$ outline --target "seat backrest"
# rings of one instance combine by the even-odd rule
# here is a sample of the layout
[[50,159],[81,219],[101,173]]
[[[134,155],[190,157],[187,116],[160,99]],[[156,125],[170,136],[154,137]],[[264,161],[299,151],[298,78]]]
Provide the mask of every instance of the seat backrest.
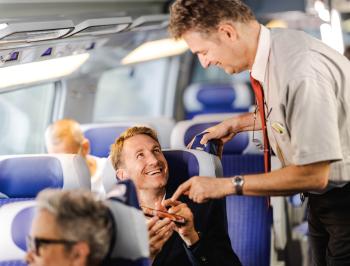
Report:
[[235,106],[236,98],[236,92],[234,87],[230,84],[212,84],[193,84],[185,90],[184,99],[185,110],[186,112],[185,117],[189,119],[198,114],[219,113],[244,112],[247,111],[247,107],[243,107],[245,108]]
[[30,201],[26,201],[16,202],[4,205],[0,207],[0,226],[1,230],[0,249],[0,265],[14,265],[23,264],[23,260],[25,255],[26,247],[26,243],[25,239],[30,231],[31,223],[35,213],[35,201],[34,200]]
[[130,127],[135,126],[145,126],[153,128],[158,132],[158,137],[161,145],[165,148],[170,146],[170,139],[169,137],[172,129],[175,123],[172,119],[168,118],[161,117],[159,118],[148,118],[150,119],[142,118],[139,119],[135,118],[125,122],[114,122],[102,123],[86,124],[82,125],[82,129],[86,138],[90,141],[90,154],[100,157],[108,157],[110,149],[110,145],[114,143],[115,139],[120,136],[120,134]]
[[106,202],[109,207],[116,225],[115,228],[115,240],[112,246],[110,258],[104,265],[141,266],[150,264],[149,259],[149,254],[148,231],[146,224],[145,218],[141,210],[137,199],[136,188],[131,180],[124,180],[115,185],[111,191],[107,195],[108,198]]
[[199,175],[204,176],[212,176],[214,177],[222,175],[222,166],[220,161],[218,157],[199,150],[191,150],[182,148],[184,149],[171,149],[163,151],[165,157],[168,163],[169,169],[169,179],[167,187],[170,191],[174,191],[179,185],[189,179],[190,177]]
[[[180,148],[184,148],[188,145],[195,135],[203,131],[208,128],[213,126],[219,123],[219,121],[204,121],[188,120],[184,120],[186,121],[181,121],[176,124],[172,132],[171,137],[171,148],[173,149]],[[243,132],[236,135],[232,140],[225,144],[223,154],[237,154],[241,155],[244,151],[247,146],[248,148],[249,138],[247,132]]]
[[[232,246],[242,263],[242,265],[253,266],[259,265],[264,266],[268,266],[270,262],[270,243],[272,216],[272,210],[268,206],[268,202],[266,197],[232,196],[226,197],[226,205],[228,225],[228,230]],[[223,174],[224,177],[230,177],[235,175],[246,174],[260,173],[264,172],[263,155],[261,152],[257,154],[243,154],[249,145],[249,137],[247,132],[237,134],[230,142],[225,144],[222,158]],[[171,143],[173,148],[187,145],[195,135],[218,123],[218,121],[207,121],[191,120],[179,122],[174,128],[171,138]]]
[[[33,198],[42,190],[46,188],[59,188],[66,189],[83,188],[90,189],[90,174],[85,160],[80,155],[64,154],[36,154],[34,155],[24,155],[0,156],[0,192],[11,199],[16,198]],[[0,205],[4,200],[0,198]]]

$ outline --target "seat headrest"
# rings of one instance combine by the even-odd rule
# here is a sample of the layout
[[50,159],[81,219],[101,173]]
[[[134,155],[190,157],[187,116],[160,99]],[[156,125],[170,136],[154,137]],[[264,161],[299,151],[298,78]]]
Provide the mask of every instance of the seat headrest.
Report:
[[236,97],[235,92],[232,86],[228,84],[204,84],[200,85],[199,90],[197,96],[198,101],[203,104],[205,108],[209,108],[213,107],[218,108],[233,108],[232,105]]
[[4,205],[0,208],[0,226],[1,230],[0,251],[0,261],[4,261],[19,260],[23,259],[25,254],[26,248],[26,236],[29,234],[31,225],[35,212],[35,200],[29,201],[24,201],[12,203]]
[[135,118],[125,122],[102,123],[86,124],[81,126],[85,136],[90,142],[90,153],[95,156],[100,157],[108,157],[110,150],[110,145],[114,143],[116,138],[127,129],[133,126],[144,126],[152,128],[156,130],[158,134],[158,138],[160,143],[163,148],[170,147],[170,141],[169,136],[173,127],[174,127],[175,123],[173,119],[165,117],[157,117],[148,119],[144,118]]
[[[174,128],[171,137],[171,147],[173,148],[186,147],[195,136],[206,129],[215,125],[219,123],[218,121],[213,122],[209,122],[193,120],[185,120],[187,121],[182,121],[177,124]],[[247,147],[249,143],[249,137],[247,132],[241,132],[234,137],[231,141],[227,142],[224,146],[223,154],[242,154]]]
[[112,265],[120,265],[116,262],[120,260],[127,261],[136,261],[144,259],[148,260],[149,254],[148,231],[144,215],[139,206],[137,198],[136,188],[131,180],[120,181],[108,194],[106,202],[110,210],[115,225],[114,232],[114,243],[112,243],[109,256],[109,260],[113,261]]
[[222,166],[220,161],[218,157],[210,154],[203,151],[196,150],[182,149],[175,149],[173,150],[164,150],[163,152],[166,159],[168,163],[169,171],[169,177],[167,186],[170,190],[175,189],[182,183],[188,179],[193,176],[222,176]]
[[45,154],[39,155],[24,155],[0,156],[0,192],[10,198],[27,198],[34,197],[42,190],[46,188],[61,188],[66,189],[83,188],[90,189],[90,173],[85,161],[81,156],[69,154]]
[[115,124],[109,123],[111,124],[95,124],[83,125],[82,127],[85,137],[89,140],[90,144],[90,153],[95,156],[100,157],[108,157],[110,149],[110,145],[114,143],[115,139],[121,135],[125,130],[129,128],[132,124],[123,123],[121,124]]

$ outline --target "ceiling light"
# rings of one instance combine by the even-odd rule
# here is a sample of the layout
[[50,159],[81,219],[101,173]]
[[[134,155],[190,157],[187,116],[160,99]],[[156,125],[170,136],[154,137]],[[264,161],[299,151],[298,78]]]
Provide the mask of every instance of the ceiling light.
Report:
[[82,65],[89,57],[88,52],[83,54],[75,55],[42,61],[24,64],[5,67],[0,68],[0,88],[4,88],[14,86],[32,83],[41,81],[54,79],[62,77],[68,75],[72,73]]
[[185,52],[188,48],[187,43],[183,40],[176,41],[172,39],[161,39],[163,40],[152,41],[145,43],[141,45],[131,52],[125,57],[122,60],[122,64],[128,64],[157,59],[165,57],[173,56],[178,55]]

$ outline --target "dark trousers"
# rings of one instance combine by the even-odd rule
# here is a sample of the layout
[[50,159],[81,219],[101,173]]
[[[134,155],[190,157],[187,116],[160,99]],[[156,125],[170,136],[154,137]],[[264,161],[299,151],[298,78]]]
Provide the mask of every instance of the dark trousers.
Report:
[[333,189],[326,193],[321,195],[309,194],[308,209],[309,238],[311,253],[311,266],[341,266],[350,265],[350,183],[345,186],[345,187]]

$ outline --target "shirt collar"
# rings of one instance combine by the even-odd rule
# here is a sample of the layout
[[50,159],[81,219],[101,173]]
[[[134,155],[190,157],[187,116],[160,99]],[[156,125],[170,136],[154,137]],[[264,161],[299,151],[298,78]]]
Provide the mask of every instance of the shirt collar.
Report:
[[251,73],[252,77],[257,80],[261,83],[263,84],[265,80],[265,75],[267,67],[267,65],[269,57],[271,41],[270,38],[270,30],[264,26],[260,24],[260,29],[258,45],[256,54],[252,68]]

